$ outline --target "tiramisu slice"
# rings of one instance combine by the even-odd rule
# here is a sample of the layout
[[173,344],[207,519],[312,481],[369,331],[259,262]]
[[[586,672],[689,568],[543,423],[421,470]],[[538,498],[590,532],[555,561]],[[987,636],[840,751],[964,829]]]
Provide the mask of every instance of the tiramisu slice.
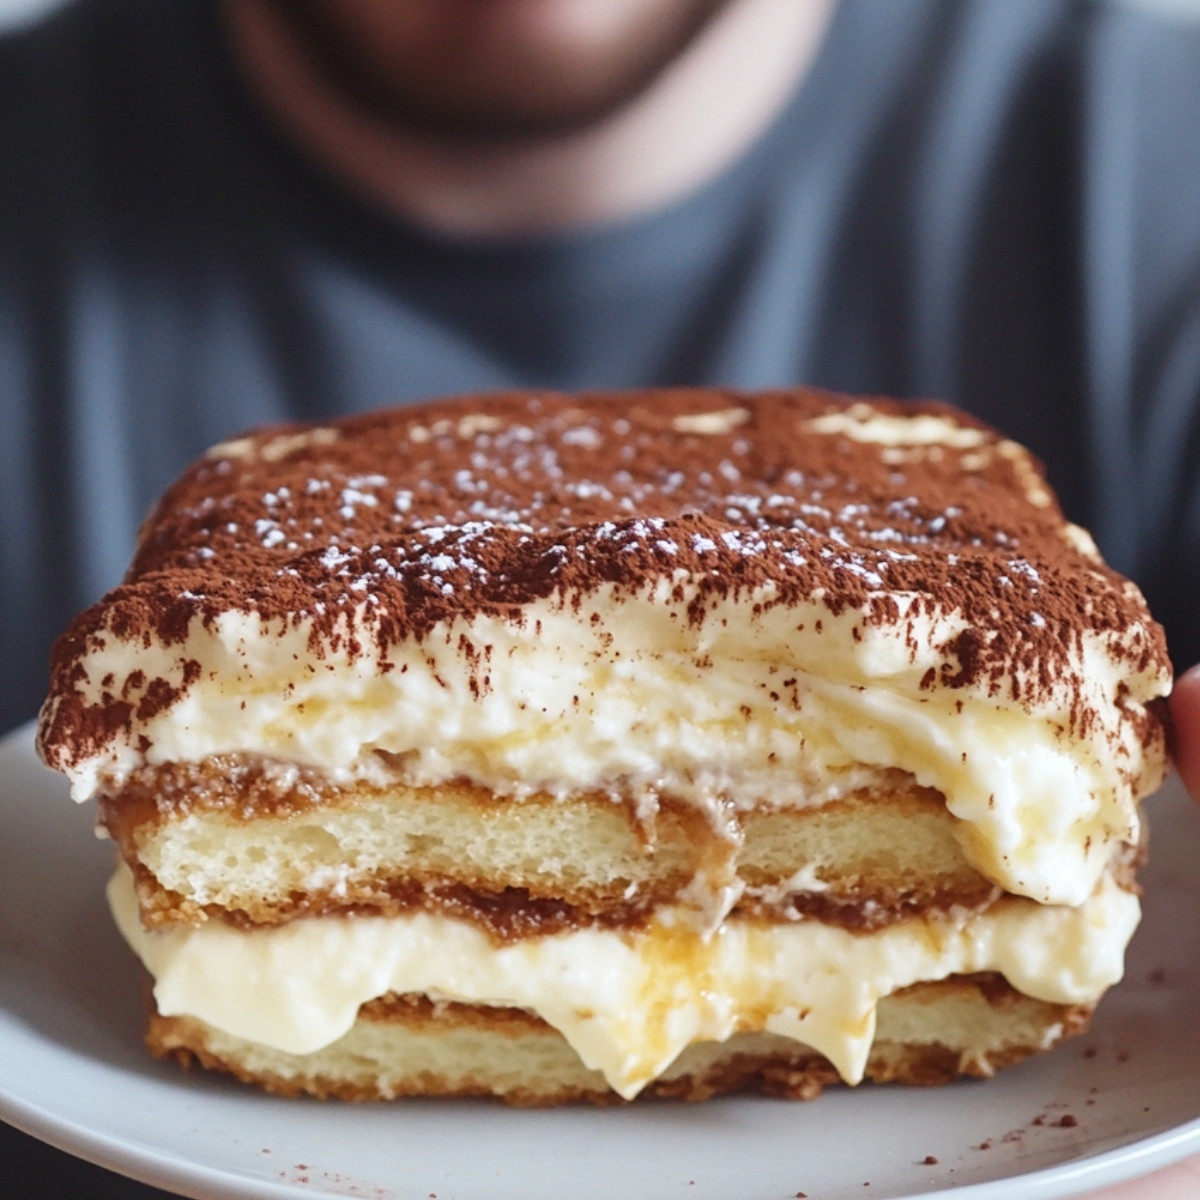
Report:
[[832,1078],[927,1082],[990,1072],[1077,1031],[1121,967],[1137,918],[1138,802],[1164,774],[1164,733],[1148,705],[1171,687],[1166,647],[1137,590],[1102,564],[1088,536],[1065,521],[1029,453],[952,409],[798,391],[753,395],[716,390],[476,397],[313,425],[272,428],[215,447],[171,488],[146,526],[125,583],[80,617],[57,646],[39,745],[122,850],[109,897],[121,929],[155,979],[152,1049],[224,1068],[276,1090],[353,1097],[491,1092],[525,1104],[658,1093],[696,1098],[745,1086],[807,1097]]

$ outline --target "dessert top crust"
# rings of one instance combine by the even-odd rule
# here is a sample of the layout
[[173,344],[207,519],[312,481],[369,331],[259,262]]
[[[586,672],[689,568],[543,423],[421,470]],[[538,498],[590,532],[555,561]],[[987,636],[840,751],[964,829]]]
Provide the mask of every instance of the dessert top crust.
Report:
[[[214,447],[171,487],[145,525],[125,582],[80,616],[56,645],[39,744],[48,763],[65,768],[172,705],[194,680],[111,679],[97,698],[77,690],[86,655],[109,638],[147,645],[182,645],[194,620],[210,624],[232,609],[309,628],[312,654],[373,655],[386,674],[390,648],[425,637],[442,623],[483,614],[520,622],[522,607],[547,597],[581,608],[590,592],[607,585],[618,596],[688,582],[687,619],[701,624],[716,601],[744,598],[771,605],[820,604],[832,617],[853,609],[867,625],[928,629],[928,617],[954,612],[962,619],[921,689],[974,689],[1018,705],[1035,705],[1080,667],[1085,637],[1100,644],[1119,673],[1154,681],[1138,692],[1165,691],[1170,670],[1163,636],[1135,587],[1101,562],[1088,536],[1065,520],[1032,455],[982,424],[945,405],[845,398],[813,390],[748,394],[725,390],[656,390],[567,396],[540,392],[478,396],[355,416],[325,424],[275,426]],[[1066,716],[1073,733],[1085,735],[1094,715],[1081,699]]]

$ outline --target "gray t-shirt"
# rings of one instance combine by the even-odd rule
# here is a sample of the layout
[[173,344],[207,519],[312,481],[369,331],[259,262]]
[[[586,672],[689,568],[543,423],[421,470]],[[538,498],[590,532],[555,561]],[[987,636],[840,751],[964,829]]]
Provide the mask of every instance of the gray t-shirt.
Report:
[[120,578],[138,522],[163,486],[204,447],[256,422],[313,417],[472,389],[713,382],[750,386],[808,382],[845,390],[948,398],[999,426],[1041,454],[1071,516],[1091,526],[1111,561],[1143,583],[1182,664],[1200,656],[1200,625],[1190,609],[1200,581],[1200,35],[1102,4],[1031,0],[842,0],[815,66],[770,130],[725,174],[682,202],[643,219],[567,236],[479,242],[432,235],[372,206],[316,166],[258,111],[232,70],[210,0],[84,0],[44,25],[0,42],[0,663],[0,729],[33,715],[44,687],[47,646],[75,612]]

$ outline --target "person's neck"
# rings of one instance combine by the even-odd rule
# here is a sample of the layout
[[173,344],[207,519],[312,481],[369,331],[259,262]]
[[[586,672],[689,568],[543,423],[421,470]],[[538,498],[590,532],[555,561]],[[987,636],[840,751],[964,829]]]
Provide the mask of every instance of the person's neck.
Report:
[[251,87],[291,136],[348,182],[393,211],[433,229],[462,236],[503,236],[576,229],[632,218],[670,204],[720,174],[765,131],[803,78],[819,47],[836,0],[736,0],[648,90],[620,113],[585,131],[532,143],[483,147],[439,143],[370,120],[323,83],[267,5],[254,0],[233,0],[223,6],[236,57]]

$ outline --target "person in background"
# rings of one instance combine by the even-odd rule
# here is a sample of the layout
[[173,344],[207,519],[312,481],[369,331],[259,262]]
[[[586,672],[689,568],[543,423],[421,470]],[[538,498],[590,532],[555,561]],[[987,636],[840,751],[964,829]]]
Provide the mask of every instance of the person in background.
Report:
[[[1093,530],[1109,562],[1141,583],[1183,669],[1200,655],[1200,262],[1200,35],[1096,0],[181,0],[80,0],[51,19],[0,41],[0,653],[5,668],[0,729],[33,717],[44,688],[49,643],[77,611],[119,580],[146,507],[189,459],[240,429],[267,421],[312,418],[467,390],[709,383],[748,387],[810,383],[840,390],[947,399],[1000,427],[1041,455],[1069,516]],[[28,1194],[148,1195],[4,1132],[0,1152],[11,1181],[28,1164]],[[1184,674],[1174,697],[1178,768],[1200,795],[1200,679]],[[1200,1195],[1200,1162],[1104,1193],[1106,1200]]]

